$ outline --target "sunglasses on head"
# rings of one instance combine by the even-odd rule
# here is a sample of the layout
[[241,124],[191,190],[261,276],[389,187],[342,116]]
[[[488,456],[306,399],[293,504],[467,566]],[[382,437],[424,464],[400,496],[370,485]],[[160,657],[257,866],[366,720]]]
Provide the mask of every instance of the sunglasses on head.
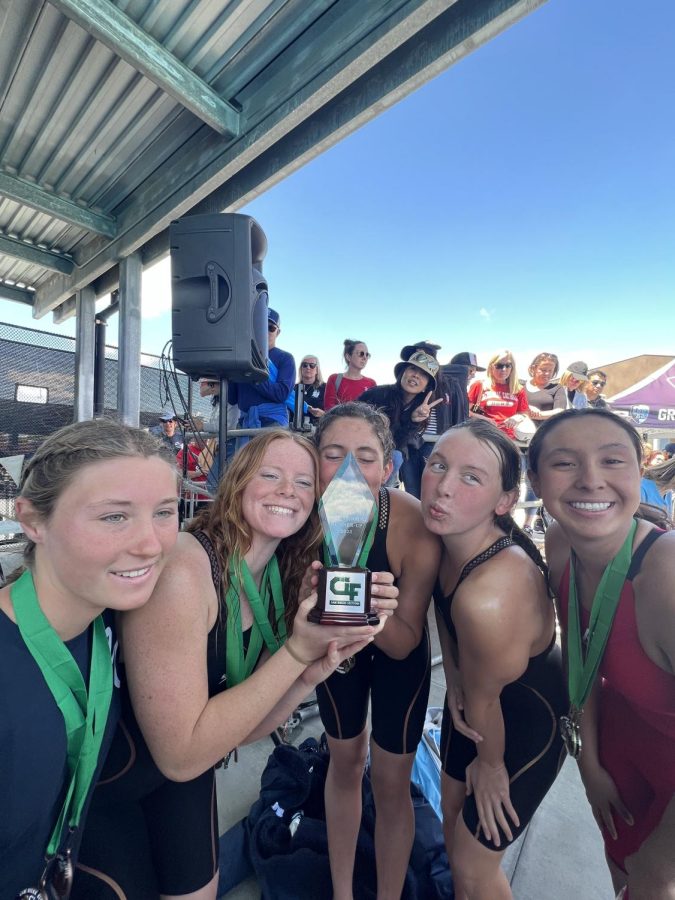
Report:
[[26,888],[18,893],[16,900],[68,900],[71,892],[73,880],[73,867],[70,848],[64,853],[60,853],[48,860],[37,888]]
[[317,363],[313,362],[302,361],[301,366],[303,368],[316,369],[317,365]]
[[513,367],[513,363],[498,363],[494,364],[494,369],[502,370],[509,369]]
[[591,383],[594,386],[600,388],[604,387],[607,383],[604,381],[596,381],[592,380]]

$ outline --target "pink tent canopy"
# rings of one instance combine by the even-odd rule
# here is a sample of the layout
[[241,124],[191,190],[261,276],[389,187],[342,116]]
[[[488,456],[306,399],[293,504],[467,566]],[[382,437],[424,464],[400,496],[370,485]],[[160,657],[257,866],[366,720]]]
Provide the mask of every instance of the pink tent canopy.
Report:
[[625,416],[635,425],[650,428],[675,430],[675,358],[668,363],[641,381],[608,399],[611,405],[612,410]]

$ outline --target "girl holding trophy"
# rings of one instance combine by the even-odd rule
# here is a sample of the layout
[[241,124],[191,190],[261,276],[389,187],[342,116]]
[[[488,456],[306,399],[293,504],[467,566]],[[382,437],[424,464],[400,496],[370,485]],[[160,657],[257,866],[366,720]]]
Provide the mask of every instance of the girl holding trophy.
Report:
[[[352,896],[354,856],[361,815],[361,785],[369,744],[372,783],[377,814],[375,836],[378,898],[400,898],[414,836],[414,820],[409,783],[414,754],[422,733],[430,682],[430,650],[425,618],[440,557],[440,543],[424,529],[418,500],[405,493],[383,487],[391,471],[392,438],[385,414],[361,402],[351,402],[334,407],[320,420],[315,437],[319,452],[319,476],[322,493],[351,453],[377,503],[371,546],[362,564],[372,571],[377,584],[387,571],[393,574],[398,588],[398,607],[385,629],[376,636],[373,643],[316,687],[321,715],[328,737],[330,757],[325,793],[330,862],[335,900],[349,900]],[[370,740],[366,723],[369,698],[371,702],[372,730]]]

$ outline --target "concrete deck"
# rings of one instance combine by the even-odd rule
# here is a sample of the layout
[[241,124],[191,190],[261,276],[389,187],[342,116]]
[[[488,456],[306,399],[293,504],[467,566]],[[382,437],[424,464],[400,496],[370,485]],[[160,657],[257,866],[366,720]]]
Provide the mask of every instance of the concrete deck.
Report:
[[[557,780],[522,837],[505,854],[503,866],[510,880],[515,900],[567,900],[570,896],[582,900],[613,900],[614,894],[605,863],[601,837],[587,803],[576,765],[567,759]],[[225,771],[220,770],[218,776],[219,814],[221,833],[244,816],[258,795],[260,776],[273,749],[272,740],[267,739],[240,749],[238,763]],[[228,900],[258,900],[261,895],[255,879],[250,878],[225,895]],[[432,681],[429,705],[442,705],[445,691],[445,682],[442,666],[432,669]],[[292,742],[297,745],[308,736],[318,737],[322,731],[319,718],[308,720],[292,734]],[[430,621],[433,655],[440,653],[435,624]]]

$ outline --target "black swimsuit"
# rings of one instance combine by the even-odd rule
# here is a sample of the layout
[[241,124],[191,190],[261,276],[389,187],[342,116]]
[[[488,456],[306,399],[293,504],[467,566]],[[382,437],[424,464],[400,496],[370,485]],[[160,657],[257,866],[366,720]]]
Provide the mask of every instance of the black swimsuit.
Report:
[[[511,825],[514,840],[521,834],[554,781],[562,761],[562,742],[559,735],[558,719],[569,707],[560,651],[553,634],[551,642],[543,652],[529,659],[527,668],[517,681],[506,685],[502,690],[500,699],[505,731],[505,745],[504,760],[510,779],[510,798],[520,820],[519,828]],[[464,782],[466,768],[477,756],[476,743],[454,730],[446,696],[441,737],[441,756],[443,771],[453,779]],[[457,644],[457,637],[451,613],[452,601],[458,587],[474,569],[514,543],[505,535],[466,565],[452,594],[444,598],[438,583],[434,593],[435,603],[452,638]],[[464,803],[463,818],[470,832],[486,847],[502,852],[510,842],[500,827],[500,847],[487,840],[479,829],[479,819],[473,793]]]
[[[407,754],[415,751],[421,737],[428,699],[430,683],[430,643],[426,625],[419,645],[403,660],[393,659],[372,644],[356,654],[354,668],[346,674],[334,673],[316,688],[322,722],[328,734],[335,739],[349,739],[358,736],[366,726],[369,697],[371,701],[372,737],[380,748],[395,754]],[[379,516],[373,544],[366,565],[372,571],[391,571],[386,552],[386,540],[389,521],[389,495],[386,488],[381,488],[379,496]]]
[[[133,712],[126,684],[122,679],[122,718],[94,795],[83,839],[78,868],[71,900],[119,900],[158,900],[159,894],[179,895],[193,892],[209,883],[218,868],[219,841],[214,766],[193,780],[177,783],[166,778],[157,767],[144,740]],[[220,613],[207,639],[207,672],[210,697],[225,690],[226,616]],[[211,561],[212,577],[217,594],[221,596],[221,575],[218,560],[208,538],[202,533],[194,533]],[[251,629],[244,633],[245,645]]]

